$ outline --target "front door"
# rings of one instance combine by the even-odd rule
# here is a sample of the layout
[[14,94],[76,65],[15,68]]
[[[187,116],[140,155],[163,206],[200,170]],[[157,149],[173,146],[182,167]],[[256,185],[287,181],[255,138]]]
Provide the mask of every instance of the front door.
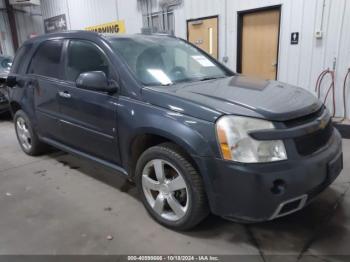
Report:
[[207,18],[192,20],[187,21],[188,37],[188,41],[195,45],[216,59],[218,59],[218,17],[211,18]]
[[267,10],[239,13],[239,26],[238,30],[239,34],[238,45],[242,48],[238,48],[238,55],[239,59],[238,64],[238,71],[244,75],[266,79],[270,79],[274,80],[277,78],[278,56],[279,28],[280,26],[280,7]]
[[59,87],[59,99],[61,118],[60,123],[64,139],[64,144],[82,152],[106,161],[112,162],[116,164],[120,163],[117,136],[117,109],[118,97],[114,95],[82,89],[77,87],[75,82],[79,75],[84,72],[95,71],[104,71],[109,78],[113,78],[111,67],[105,54],[98,46],[91,42],[82,40],[71,40],[68,45],[65,58],[64,76],[65,84]]

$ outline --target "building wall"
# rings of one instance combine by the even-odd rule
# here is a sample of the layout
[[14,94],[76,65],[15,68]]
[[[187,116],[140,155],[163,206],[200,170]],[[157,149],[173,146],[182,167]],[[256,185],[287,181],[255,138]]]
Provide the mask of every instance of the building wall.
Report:
[[2,52],[3,54],[8,55],[13,55],[14,53],[13,45],[12,44],[12,39],[9,28],[9,24],[7,15],[5,11],[0,11],[0,41]]
[[73,30],[82,30],[87,27],[110,22],[117,20],[124,20],[126,24],[126,29],[127,33],[139,33],[142,26],[142,16],[138,16],[137,4],[137,0],[127,0],[129,1],[121,0],[88,0],[90,1],[82,0],[76,0],[72,1],[64,0],[42,0],[42,11],[44,19],[63,14],[66,14],[68,26],[68,29]]
[[[12,43],[12,39],[10,31],[9,23],[8,19],[7,14],[4,10],[0,10],[0,41],[3,54],[8,55],[13,55],[14,53],[14,51]],[[3,0],[0,0],[0,9],[4,9],[5,8],[5,4]]]
[[[31,34],[36,34],[40,35],[44,32],[40,7],[24,7],[14,6],[15,10],[15,15],[16,25],[18,36],[19,45],[20,45],[29,38]],[[1,44],[4,54],[12,56],[14,55],[15,51],[13,46],[11,32],[7,14],[4,10],[0,12],[0,22]],[[3,0],[0,0],[0,9],[5,8],[5,4]]]
[[24,41],[25,41],[32,35],[40,35],[44,33],[43,20],[41,12],[41,8],[36,6],[29,6],[27,7],[16,7],[14,8],[18,11],[15,12],[16,26],[18,34],[18,38],[20,46]]

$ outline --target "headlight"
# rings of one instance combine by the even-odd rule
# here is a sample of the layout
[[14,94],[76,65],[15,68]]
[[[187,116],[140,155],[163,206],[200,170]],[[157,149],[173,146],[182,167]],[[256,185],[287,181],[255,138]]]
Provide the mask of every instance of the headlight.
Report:
[[268,121],[252,118],[236,116],[225,116],[220,118],[216,125],[217,135],[222,156],[225,160],[230,160],[243,163],[248,163],[271,162],[284,160],[288,159],[283,141],[279,140],[267,141],[258,141],[249,136],[250,131],[264,130],[271,129],[275,129],[273,124]]

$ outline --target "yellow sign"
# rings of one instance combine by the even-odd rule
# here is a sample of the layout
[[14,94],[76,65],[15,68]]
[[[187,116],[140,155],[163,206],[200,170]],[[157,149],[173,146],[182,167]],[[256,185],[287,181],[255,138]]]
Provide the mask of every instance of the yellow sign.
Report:
[[125,28],[125,24],[124,20],[119,20],[121,21],[117,21],[109,23],[88,27],[84,29],[88,31],[93,31],[99,33],[113,33],[115,34],[120,33],[124,33],[126,32]]

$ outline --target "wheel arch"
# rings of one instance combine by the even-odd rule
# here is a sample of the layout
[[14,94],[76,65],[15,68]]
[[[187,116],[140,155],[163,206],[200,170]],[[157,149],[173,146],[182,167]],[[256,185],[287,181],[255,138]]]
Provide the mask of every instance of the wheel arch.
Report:
[[22,109],[21,105],[17,102],[15,101],[11,101],[10,104],[10,111],[13,117],[15,115],[16,113],[16,112]]
[[135,168],[138,160],[141,155],[149,148],[160,144],[167,143],[171,143],[177,147],[183,154],[186,158],[199,172],[200,170],[196,162],[192,157],[192,155],[198,155],[198,150],[196,147],[196,143],[193,143],[194,141],[183,139],[178,136],[166,131],[160,129],[154,128],[141,128],[134,134],[130,140],[130,144],[128,152],[127,166],[131,179],[133,179],[135,172]]

